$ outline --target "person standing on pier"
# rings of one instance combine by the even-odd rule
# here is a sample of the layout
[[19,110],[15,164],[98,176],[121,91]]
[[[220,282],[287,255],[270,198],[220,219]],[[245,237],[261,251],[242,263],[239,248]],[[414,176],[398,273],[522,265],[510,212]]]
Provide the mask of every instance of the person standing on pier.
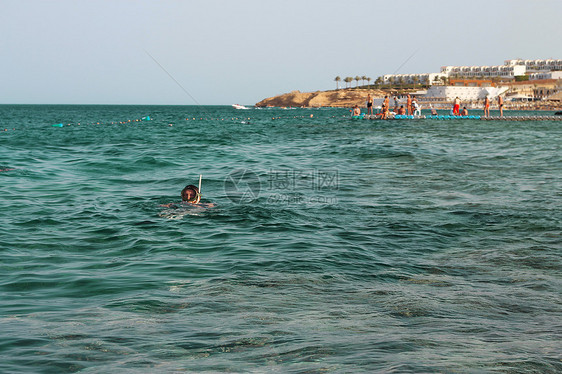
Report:
[[503,109],[504,101],[502,96],[500,95],[498,95],[498,106],[500,113],[500,117],[503,117]]
[[486,96],[484,102],[484,115],[485,117],[489,117],[490,115],[490,109],[489,111],[490,105],[490,101],[488,96]]
[[409,93],[407,96],[407,103],[406,107],[407,111],[407,114],[410,115],[413,113],[412,106],[412,99]]
[[373,113],[373,98],[372,98],[370,93],[368,94],[367,103],[368,115],[372,115]]
[[412,108],[414,109],[413,111],[413,115],[421,116],[421,108],[419,104],[418,104],[416,99],[414,98],[412,102]]
[[457,96],[454,101],[453,111],[453,115],[459,116],[460,114],[460,104],[461,102],[459,97]]

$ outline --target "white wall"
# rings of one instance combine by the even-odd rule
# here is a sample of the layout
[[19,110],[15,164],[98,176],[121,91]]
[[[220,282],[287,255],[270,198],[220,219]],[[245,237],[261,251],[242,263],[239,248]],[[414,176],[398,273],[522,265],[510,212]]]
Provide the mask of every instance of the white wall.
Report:
[[507,87],[476,87],[454,86],[431,86],[428,91],[425,97],[431,98],[435,97],[444,98],[448,100],[453,100],[458,96],[462,101],[481,100],[488,96],[492,99],[507,91]]

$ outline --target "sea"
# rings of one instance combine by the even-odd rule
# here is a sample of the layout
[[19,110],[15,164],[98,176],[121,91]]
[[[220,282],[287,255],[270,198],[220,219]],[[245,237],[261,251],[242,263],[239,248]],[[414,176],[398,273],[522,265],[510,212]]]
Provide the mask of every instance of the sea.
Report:
[[[351,120],[349,109],[235,109],[229,106],[1,105],[0,114],[0,373],[562,373],[562,121],[464,120]],[[203,205],[181,204],[180,192],[187,185],[200,185]],[[511,112],[507,115],[532,116],[538,112]]]

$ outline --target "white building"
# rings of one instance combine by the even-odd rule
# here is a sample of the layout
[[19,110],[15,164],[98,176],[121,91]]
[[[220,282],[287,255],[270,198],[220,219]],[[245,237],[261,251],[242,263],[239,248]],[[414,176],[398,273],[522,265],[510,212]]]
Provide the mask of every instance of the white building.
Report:
[[459,97],[461,101],[470,101],[483,100],[487,95],[491,100],[507,91],[508,87],[481,87],[459,86],[431,86],[423,98],[430,99],[434,98],[438,99],[453,100],[457,97]]
[[505,60],[504,65],[482,66],[442,66],[440,73],[410,74],[389,74],[382,76],[384,84],[394,83],[395,84],[413,84],[415,83],[432,85],[441,83],[440,77],[452,78],[457,77],[463,77],[475,79],[488,79],[497,77],[502,78],[512,78],[530,73],[530,79],[559,79],[561,78],[541,78],[546,75],[535,75],[540,78],[534,78],[533,73],[546,74],[552,72],[552,77],[557,77],[559,71],[562,71],[562,60],[558,59],[548,59],[528,60],[516,59],[514,60]]
[[525,66],[527,72],[531,72],[550,71],[562,70],[562,59],[544,59],[528,60],[516,59],[514,60],[505,60],[504,62],[506,66]]
[[471,78],[475,79],[479,78],[483,78],[485,79],[494,77],[511,78],[520,75],[524,75],[526,71],[525,66],[519,65],[497,65],[495,66],[445,66],[441,68],[441,73],[449,77],[455,77],[455,76]]
[[554,79],[562,79],[562,71],[550,71],[546,72],[538,72],[529,74],[529,80],[533,80]]
[[400,83],[405,84],[433,84],[440,81],[440,77],[447,77],[443,74],[439,73],[424,73],[422,74],[388,74],[383,76],[383,83],[386,84],[392,83],[396,84]]

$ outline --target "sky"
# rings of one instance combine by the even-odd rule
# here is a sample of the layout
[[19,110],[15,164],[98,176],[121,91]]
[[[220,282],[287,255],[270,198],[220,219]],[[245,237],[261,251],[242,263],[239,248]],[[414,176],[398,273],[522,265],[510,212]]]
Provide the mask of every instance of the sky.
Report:
[[562,58],[562,0],[431,0],[380,1],[376,0],[281,0],[0,0],[0,104],[87,104],[206,105],[253,104],[265,98],[296,90],[303,92],[336,89],[335,77],[365,75],[374,79],[384,74],[438,72],[443,65],[501,65],[507,59]]

